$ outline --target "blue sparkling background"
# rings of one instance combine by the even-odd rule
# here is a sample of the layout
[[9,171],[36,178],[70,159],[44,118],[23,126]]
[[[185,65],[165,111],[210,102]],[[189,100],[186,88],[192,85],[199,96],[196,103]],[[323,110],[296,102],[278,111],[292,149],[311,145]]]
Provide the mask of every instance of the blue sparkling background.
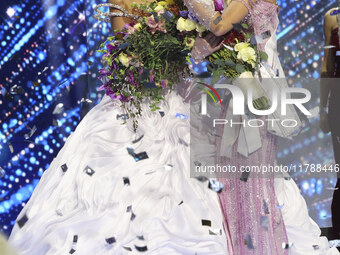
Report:
[[[100,67],[100,55],[94,51],[110,32],[110,25],[92,19],[94,5],[106,1],[80,0],[41,0],[8,0],[1,4],[0,17],[0,168],[0,227],[2,232],[9,234],[17,216],[29,198],[40,177],[63,145],[66,139],[75,128],[81,119],[103,96],[96,90],[100,83],[97,71]],[[323,41],[322,21],[324,13],[336,4],[336,0],[300,1],[279,1],[280,8],[279,52],[287,77],[318,79],[321,62]],[[281,141],[278,151],[278,162],[283,164],[310,162],[321,163],[332,163],[333,157],[329,135],[325,136],[318,130],[318,120],[314,119],[294,141]],[[330,226],[330,206],[332,193],[331,189],[334,185],[335,179],[332,175],[314,176],[307,173],[297,173],[292,175],[300,187],[309,207],[311,216],[321,227]],[[35,126],[36,130],[32,136],[26,134]],[[315,108],[318,104],[317,99],[310,106]],[[17,91],[15,86],[21,86],[24,91]]]

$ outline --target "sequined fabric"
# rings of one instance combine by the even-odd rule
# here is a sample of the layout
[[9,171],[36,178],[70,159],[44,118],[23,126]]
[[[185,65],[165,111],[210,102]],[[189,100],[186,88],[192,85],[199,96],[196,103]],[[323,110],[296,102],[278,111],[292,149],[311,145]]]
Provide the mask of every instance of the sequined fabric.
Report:
[[188,9],[200,22],[203,25],[209,30],[210,30],[210,25],[213,19],[217,12],[215,9],[214,4],[212,0],[184,0],[184,4],[186,5]]
[[[285,227],[275,194],[274,185],[274,175],[270,173],[250,173],[249,177],[245,180],[241,181],[242,173],[236,173],[219,179],[225,186],[224,190],[219,196],[221,206],[225,220],[224,224],[230,254],[241,255],[241,254],[260,255],[264,254],[269,255],[288,254],[288,249],[283,248],[288,242]],[[234,145],[231,159],[224,157],[219,158],[219,164],[236,166],[237,170],[245,166],[275,165],[275,150],[277,142],[277,137],[267,132],[266,127],[261,127],[260,131],[262,144],[262,148],[251,154],[248,158],[243,156],[237,152],[237,140]],[[241,2],[248,8],[249,12],[243,22],[247,23],[257,36],[269,30],[274,35],[278,24],[277,9],[276,5],[263,0],[259,0],[255,3],[251,2],[250,6],[246,0],[234,0]],[[265,50],[265,41],[259,45],[259,50]],[[225,116],[227,109],[225,109],[221,116]],[[221,127],[220,134],[224,131]]]

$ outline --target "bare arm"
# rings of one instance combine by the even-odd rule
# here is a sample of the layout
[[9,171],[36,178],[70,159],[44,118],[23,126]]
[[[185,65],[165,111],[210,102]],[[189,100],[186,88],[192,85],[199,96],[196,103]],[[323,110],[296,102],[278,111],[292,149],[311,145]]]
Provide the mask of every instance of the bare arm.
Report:
[[[335,70],[335,62],[333,49],[332,48],[330,49],[325,49],[324,56],[322,64],[321,73],[320,95],[320,106],[323,107],[327,107],[329,94],[330,92],[330,88],[329,84],[324,78],[332,78]],[[331,17],[329,12],[325,15],[324,20],[324,25],[325,43],[326,47],[331,45],[331,41],[332,23]]]
[[[206,1],[198,0],[184,0],[185,4],[188,8],[200,21],[202,23],[213,33],[217,36],[223,35],[230,31],[233,27],[233,24],[241,22],[245,17],[248,13],[248,9],[243,3],[236,1],[231,2],[228,6],[224,11],[222,15],[220,13],[216,12],[214,7],[212,3]],[[244,0],[248,3],[249,0]]]
[[[116,30],[117,29],[119,30],[127,23],[131,21],[127,18],[121,17],[111,17],[111,27],[112,31]],[[130,4],[129,6],[129,1],[123,0],[109,0],[110,3],[114,4],[119,5],[124,8],[124,9],[129,10]],[[110,8],[110,12],[114,12],[118,10],[116,10],[112,8]]]

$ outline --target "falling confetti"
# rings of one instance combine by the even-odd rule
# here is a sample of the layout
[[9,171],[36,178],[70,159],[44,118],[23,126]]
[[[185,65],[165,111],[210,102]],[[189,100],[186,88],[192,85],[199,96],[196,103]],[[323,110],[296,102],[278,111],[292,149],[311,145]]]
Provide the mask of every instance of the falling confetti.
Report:
[[11,153],[14,153],[14,149],[12,144],[9,142],[7,142],[8,145]]
[[0,165],[0,178],[3,178],[5,175],[5,171]]
[[[250,174],[250,171],[244,171],[246,172],[242,172],[240,180],[244,182],[247,182],[248,179]],[[249,168],[250,167],[246,168],[249,169]]]
[[84,172],[90,176],[92,176],[95,172],[91,167],[87,166],[86,167],[84,170]]
[[211,227],[211,221],[209,220],[202,219],[201,222],[202,222],[202,226],[207,226]]
[[164,166],[164,168],[167,172],[168,171],[172,170],[173,166],[174,165],[168,164]]
[[61,168],[64,173],[68,170],[67,164],[66,163],[62,165]]
[[123,177],[123,181],[125,186],[130,186],[130,181],[128,177]]
[[182,144],[187,147],[189,146],[183,139],[179,138],[179,140],[178,140],[180,144]]
[[176,118],[183,119],[188,119],[188,115],[185,115],[180,113],[176,113]]
[[26,140],[32,137],[36,131],[37,129],[35,125],[32,127],[32,128],[26,125],[25,126],[30,130],[29,133],[25,134],[24,136]]
[[129,115],[127,114],[117,114],[116,117],[117,120],[125,120],[129,119]]
[[268,216],[265,216],[261,215],[260,220],[261,227],[265,230],[268,231],[269,225],[269,220]]
[[144,252],[148,250],[147,247],[148,246],[141,246],[143,247],[137,246],[135,245],[136,250],[140,252]]
[[21,228],[25,225],[28,220],[28,218],[26,214],[24,216],[20,218],[17,222],[18,226]]
[[133,141],[131,142],[133,143],[137,143],[142,140],[142,139],[144,136],[145,135],[141,135],[140,137]]
[[105,239],[107,243],[107,244],[111,245],[116,242],[116,241],[115,237],[112,237]]
[[290,249],[293,245],[293,243],[282,243],[282,249]]
[[224,185],[221,183],[212,179],[210,179],[209,182],[208,186],[209,188],[210,189],[218,193],[221,193],[223,189]]
[[64,111],[64,107],[63,103],[60,103],[56,105],[54,109],[52,114],[55,115],[60,114]]
[[248,234],[247,234],[245,238],[245,245],[247,245],[248,249],[254,249],[254,248],[251,236]]

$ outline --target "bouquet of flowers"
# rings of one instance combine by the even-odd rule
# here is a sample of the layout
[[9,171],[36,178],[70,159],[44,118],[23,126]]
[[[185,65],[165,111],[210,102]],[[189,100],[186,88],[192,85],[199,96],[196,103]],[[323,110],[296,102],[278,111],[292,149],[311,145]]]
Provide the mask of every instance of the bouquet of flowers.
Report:
[[101,75],[100,79],[106,82],[100,88],[109,96],[114,99],[118,99],[122,102],[122,106],[133,120],[135,130],[138,124],[137,118],[142,115],[141,108],[142,101],[149,100],[151,110],[155,111],[159,109],[158,105],[164,98],[164,91],[171,91],[172,87],[179,79],[180,75],[188,71],[188,67],[189,53],[194,44],[197,34],[201,34],[205,31],[205,27],[201,25],[194,19],[180,0],[167,0],[163,1],[156,1],[148,5],[145,4],[133,5],[133,13],[141,18],[132,23],[126,25],[119,31],[115,31],[114,35],[107,38],[106,42],[102,43],[98,51],[103,53],[102,61],[105,67],[100,70]]
[[222,44],[223,47],[208,57],[210,64],[208,67],[213,76],[213,80],[219,79],[220,75],[236,80],[238,85],[246,96],[250,87],[252,87],[253,93],[253,105],[255,109],[262,110],[268,109],[269,105],[268,99],[264,96],[259,86],[254,78],[254,73],[258,71],[259,65],[262,60],[265,61],[269,58],[265,52],[259,51],[256,42],[256,37],[251,33],[246,31],[249,29],[247,24],[235,24],[233,30],[226,34]]

